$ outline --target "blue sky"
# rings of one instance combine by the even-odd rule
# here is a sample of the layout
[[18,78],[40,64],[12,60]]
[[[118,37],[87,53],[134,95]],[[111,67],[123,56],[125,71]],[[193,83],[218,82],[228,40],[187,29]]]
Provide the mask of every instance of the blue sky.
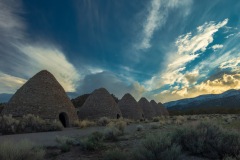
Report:
[[0,0],[0,93],[13,93],[38,71],[46,69],[52,72],[67,92],[73,92],[79,94],[89,93],[100,87],[104,87],[120,98],[127,92],[131,93],[137,100],[143,96],[158,101],[164,102],[212,93],[216,94],[231,89],[240,89],[240,13],[240,0],[234,0],[141,0],[71,0],[67,1],[59,0]]

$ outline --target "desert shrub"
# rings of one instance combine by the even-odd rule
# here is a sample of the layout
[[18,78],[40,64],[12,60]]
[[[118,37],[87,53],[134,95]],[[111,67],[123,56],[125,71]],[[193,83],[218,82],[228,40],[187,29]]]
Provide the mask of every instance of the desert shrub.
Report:
[[63,130],[64,126],[63,128],[63,125],[61,124],[62,123],[56,120],[48,121],[46,119],[45,124],[46,124],[45,129],[41,130],[44,131],[59,131]]
[[157,122],[164,121],[168,118],[164,116],[156,116],[158,117],[153,117],[152,121],[153,119],[153,122]]
[[151,135],[147,137],[133,153],[133,160],[157,160],[161,159],[168,160],[177,160],[181,155],[181,147],[178,145],[172,142],[171,137],[167,136],[167,134],[160,134],[156,135]]
[[209,121],[210,119],[210,117],[206,116],[203,118],[203,121]]
[[76,143],[75,139],[69,137],[63,136],[57,136],[56,139],[55,139],[58,144],[58,146],[61,150],[61,152],[69,152],[71,148],[71,146],[76,144],[77,142]]
[[20,120],[18,127],[18,133],[26,133],[37,132],[54,131],[58,131],[63,129],[63,127],[61,123],[59,121],[55,120],[44,120],[38,116],[33,115],[31,114],[27,114],[29,115],[24,115]]
[[145,118],[144,123],[149,123],[150,122],[147,118],[146,120]]
[[211,124],[207,122],[203,122],[205,123],[200,123],[195,126],[184,126],[186,127],[176,129],[172,134],[173,141],[182,146],[183,150],[187,151],[194,155],[197,155],[202,157],[213,158],[222,159],[226,156],[228,156],[235,157],[240,154],[240,134],[234,131],[226,131],[214,124]]
[[114,149],[114,150],[107,151],[103,156],[103,160],[125,160],[129,159],[129,155],[124,152],[122,152],[122,151],[118,149]]
[[95,122],[87,120],[81,120],[83,121],[78,120],[74,122],[73,125],[73,126],[81,128],[85,128],[93,126],[97,125],[96,124]]
[[126,123],[126,125],[131,125],[129,124],[134,123],[134,120],[130,119],[119,119],[125,121]]
[[75,143],[75,139],[70,137],[64,136],[56,136],[56,139],[55,139],[58,144],[62,144],[65,143],[70,145],[74,145]]
[[160,124],[152,123],[154,124],[150,124],[150,129],[159,129],[160,128]]
[[122,134],[116,127],[107,127],[104,131],[104,139],[107,140],[113,141],[117,141],[119,136],[123,135]]
[[182,116],[176,116],[174,119],[174,123],[178,125],[181,125],[182,124],[187,120],[186,117]]
[[161,119],[161,117],[153,117],[152,121],[155,122],[159,122]]
[[232,116],[229,115],[229,116],[224,117],[224,121],[227,123],[231,123],[233,120]]
[[27,114],[29,115],[25,115],[19,120],[18,120],[14,118],[10,115],[5,115],[3,116],[1,121],[0,122],[0,129],[3,134],[10,134],[23,133],[40,132],[51,131],[62,130],[63,128],[62,124],[59,121],[55,120],[52,121],[48,120],[44,120],[37,116],[31,115],[33,114]]
[[139,131],[141,131],[145,128],[141,125],[137,125],[136,129],[137,128],[136,130]]
[[71,145],[67,144],[68,143],[64,143],[60,145],[59,144],[59,148],[60,148],[62,153],[65,153],[70,151],[71,149]]
[[240,159],[240,155],[238,155],[238,156],[234,158],[235,157],[228,157],[230,156],[224,157],[224,159],[222,160],[239,160]]
[[187,117],[187,120],[195,121],[198,120],[198,116],[196,115],[191,115]]
[[42,148],[34,146],[33,144],[26,140],[23,140],[18,143],[9,141],[5,141],[0,143],[0,159],[3,160],[33,160],[31,159],[38,160],[43,160],[45,153],[45,152]]
[[12,115],[3,115],[2,119],[1,117],[0,125],[0,129],[3,135],[4,134],[13,134],[17,133],[18,125],[19,125],[19,121],[13,118]]
[[92,134],[85,139],[81,140],[80,141],[80,146],[82,150],[84,150],[93,151],[98,149],[102,147],[103,147],[103,134],[99,132],[93,132]]
[[103,133],[95,131],[96,132],[94,132],[87,138],[91,141],[99,142],[103,141],[103,136],[104,138]]
[[169,125],[173,123],[174,122],[170,119],[169,119],[165,121],[166,122],[164,123]]
[[124,131],[127,124],[122,118],[121,120],[119,120],[115,122],[110,122],[108,125],[109,127],[118,129],[123,136],[124,132]]
[[109,124],[110,123],[110,119],[106,117],[101,117],[97,122],[98,125],[101,126],[105,126]]
[[75,120],[72,125],[74,126],[72,127],[79,127],[80,125],[80,121],[79,120]]
[[18,128],[18,132],[37,132],[45,130],[43,128],[44,125],[45,127],[46,123],[44,120],[37,116],[30,114],[26,114],[28,115],[24,115],[20,121]]

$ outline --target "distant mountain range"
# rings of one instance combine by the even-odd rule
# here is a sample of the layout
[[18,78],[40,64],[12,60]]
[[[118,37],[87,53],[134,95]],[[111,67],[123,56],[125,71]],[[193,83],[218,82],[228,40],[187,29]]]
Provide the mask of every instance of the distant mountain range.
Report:
[[217,107],[226,108],[224,107],[233,108],[240,108],[240,90],[236,90],[232,89],[233,90],[229,90],[221,94],[210,94],[198,96],[199,97],[185,99],[164,103],[164,106],[168,108],[169,109],[175,109],[180,110],[187,109],[206,108],[213,107]]

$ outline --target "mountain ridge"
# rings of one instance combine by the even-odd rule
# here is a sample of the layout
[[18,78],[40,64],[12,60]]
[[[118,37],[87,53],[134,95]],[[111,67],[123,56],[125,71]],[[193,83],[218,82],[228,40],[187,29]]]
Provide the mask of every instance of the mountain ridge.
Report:
[[192,98],[188,98],[170,102],[164,103],[164,106],[169,109],[183,109],[201,107],[240,107],[240,90],[231,89],[229,90],[224,92],[220,94],[210,94],[202,95]]

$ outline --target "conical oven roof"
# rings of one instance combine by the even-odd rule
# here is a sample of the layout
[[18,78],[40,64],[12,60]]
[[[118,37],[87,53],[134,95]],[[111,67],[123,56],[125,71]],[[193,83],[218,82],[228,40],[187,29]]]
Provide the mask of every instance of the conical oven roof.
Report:
[[152,106],[147,99],[143,97],[143,98],[140,99],[138,103],[141,108],[142,108],[144,115],[145,118],[150,119],[154,117],[155,115],[155,111]]
[[144,116],[143,112],[141,108],[138,104],[137,102],[131,94],[128,93],[124,95],[120,101],[119,100],[118,106],[120,109],[124,118],[133,119],[137,120],[138,119],[143,119],[144,117]]
[[27,114],[32,114],[37,115],[43,118],[50,119],[59,119],[59,114],[63,112],[66,113],[69,118],[69,121],[72,122],[77,119],[77,115],[74,107],[63,88],[56,79],[49,71],[43,70],[38,73],[30,79],[19,89],[17,91],[12,97],[9,102],[7,107],[4,108],[3,114],[12,114],[13,116],[20,117]]
[[102,117],[117,118],[121,117],[122,115],[120,110],[117,105],[115,101],[110,94],[105,88],[99,88],[101,89],[96,89],[87,99],[83,105],[79,110],[79,118],[82,119],[97,119]]

